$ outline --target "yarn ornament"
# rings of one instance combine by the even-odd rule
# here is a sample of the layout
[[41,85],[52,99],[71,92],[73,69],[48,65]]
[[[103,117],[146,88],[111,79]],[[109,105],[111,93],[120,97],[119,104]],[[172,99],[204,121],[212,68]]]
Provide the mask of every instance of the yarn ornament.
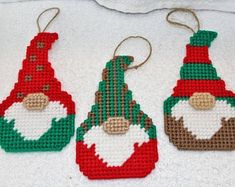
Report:
[[217,37],[217,33],[213,31],[199,30],[190,37],[190,43],[186,45],[186,56],[183,61],[183,65],[180,70],[180,80],[177,81],[177,86],[173,89],[173,93],[164,103],[165,131],[171,141],[178,149],[191,150],[235,150],[235,94],[231,91],[226,89],[225,83],[217,74],[216,70],[213,66],[209,56],[209,48],[213,40]]
[[108,62],[102,74],[102,80],[99,84],[99,88],[95,95],[95,103],[92,107],[87,119],[85,120],[77,130],[77,134],[76,161],[79,166],[82,173],[90,179],[104,179],[127,178],[144,177],[150,173],[155,167],[155,163],[158,159],[156,133],[156,128],[151,119],[140,109],[140,105],[132,98],[132,94],[124,80],[124,74],[127,69],[134,68],[132,67],[127,68],[133,61],[133,57],[129,56],[116,56]]
[[[40,32],[40,29],[39,32],[32,40],[27,48],[26,57],[23,61],[23,65],[18,75],[18,80],[10,94],[0,105],[0,146],[7,152],[19,152],[42,151],[60,151],[65,145],[69,143],[71,137],[74,133],[75,105],[70,95],[66,92],[61,90],[61,83],[55,78],[53,69],[48,59],[48,51],[53,43],[58,39],[58,33]],[[58,11],[55,17],[59,12],[59,8],[51,8],[44,11],[43,13],[49,10],[55,9]]]

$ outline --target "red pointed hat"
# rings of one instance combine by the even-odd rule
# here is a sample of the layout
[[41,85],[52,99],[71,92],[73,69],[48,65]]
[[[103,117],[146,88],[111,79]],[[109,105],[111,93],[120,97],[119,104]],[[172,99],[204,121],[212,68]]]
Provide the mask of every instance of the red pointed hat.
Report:
[[37,92],[44,93],[49,99],[49,101],[60,101],[60,103],[64,105],[67,109],[68,114],[75,114],[75,105],[72,101],[71,97],[68,93],[61,90],[61,84],[54,76],[54,71],[51,66],[50,62],[48,62],[48,50],[50,49],[53,42],[58,39],[58,33],[49,33],[43,32],[36,35],[27,48],[26,59],[23,60],[23,66],[19,73],[18,77],[18,81],[15,85],[14,89],[11,92],[9,97],[5,100],[3,102],[0,106],[0,116],[4,115],[5,110],[15,102],[22,102],[24,97],[32,93],[39,93]]

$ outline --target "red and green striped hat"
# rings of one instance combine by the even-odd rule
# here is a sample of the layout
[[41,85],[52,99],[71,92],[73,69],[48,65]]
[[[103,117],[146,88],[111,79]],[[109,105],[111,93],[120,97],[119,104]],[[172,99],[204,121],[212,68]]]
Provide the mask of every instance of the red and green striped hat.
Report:
[[225,86],[225,82],[217,76],[216,70],[213,66],[210,59],[208,50],[210,46],[212,41],[217,37],[217,33],[212,31],[198,30],[190,39],[190,43],[186,45],[186,56],[184,59],[184,64],[180,71],[180,80],[177,81],[177,85],[174,89],[173,97],[188,97],[192,96],[196,92],[206,92],[210,93],[216,97],[234,97],[235,95],[233,92],[226,90]]

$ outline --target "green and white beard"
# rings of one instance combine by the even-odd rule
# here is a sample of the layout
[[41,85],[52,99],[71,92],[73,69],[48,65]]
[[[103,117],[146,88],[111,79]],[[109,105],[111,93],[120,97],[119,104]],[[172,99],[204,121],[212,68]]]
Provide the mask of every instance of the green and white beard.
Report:
[[5,112],[4,119],[8,121],[9,122],[13,120],[14,120],[14,130],[21,134],[22,138],[23,136],[25,140],[37,140],[46,132],[51,128],[52,120],[54,119],[58,122],[61,118],[65,118],[67,115],[67,108],[63,108],[65,107],[58,101],[50,101],[48,105],[45,109],[41,110],[29,110],[25,108],[21,102],[17,102],[11,105]]

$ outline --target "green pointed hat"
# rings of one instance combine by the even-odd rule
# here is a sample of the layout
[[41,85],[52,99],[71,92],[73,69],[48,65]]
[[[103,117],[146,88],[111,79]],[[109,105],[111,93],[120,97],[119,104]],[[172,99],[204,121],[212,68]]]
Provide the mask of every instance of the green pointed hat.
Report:
[[92,107],[91,112],[89,112],[88,117],[80,126],[77,131],[77,141],[83,141],[83,135],[94,126],[98,126],[101,125],[110,118],[115,117],[122,117],[129,121],[132,124],[140,125],[140,128],[145,128],[151,138],[156,138],[156,129],[151,120],[144,112],[140,110],[140,105],[135,102],[132,98],[132,92],[128,88],[124,81],[124,73],[133,60],[133,57],[127,56],[116,56],[106,64],[106,67],[103,71],[102,80],[99,84],[99,88],[96,94],[95,103]]

